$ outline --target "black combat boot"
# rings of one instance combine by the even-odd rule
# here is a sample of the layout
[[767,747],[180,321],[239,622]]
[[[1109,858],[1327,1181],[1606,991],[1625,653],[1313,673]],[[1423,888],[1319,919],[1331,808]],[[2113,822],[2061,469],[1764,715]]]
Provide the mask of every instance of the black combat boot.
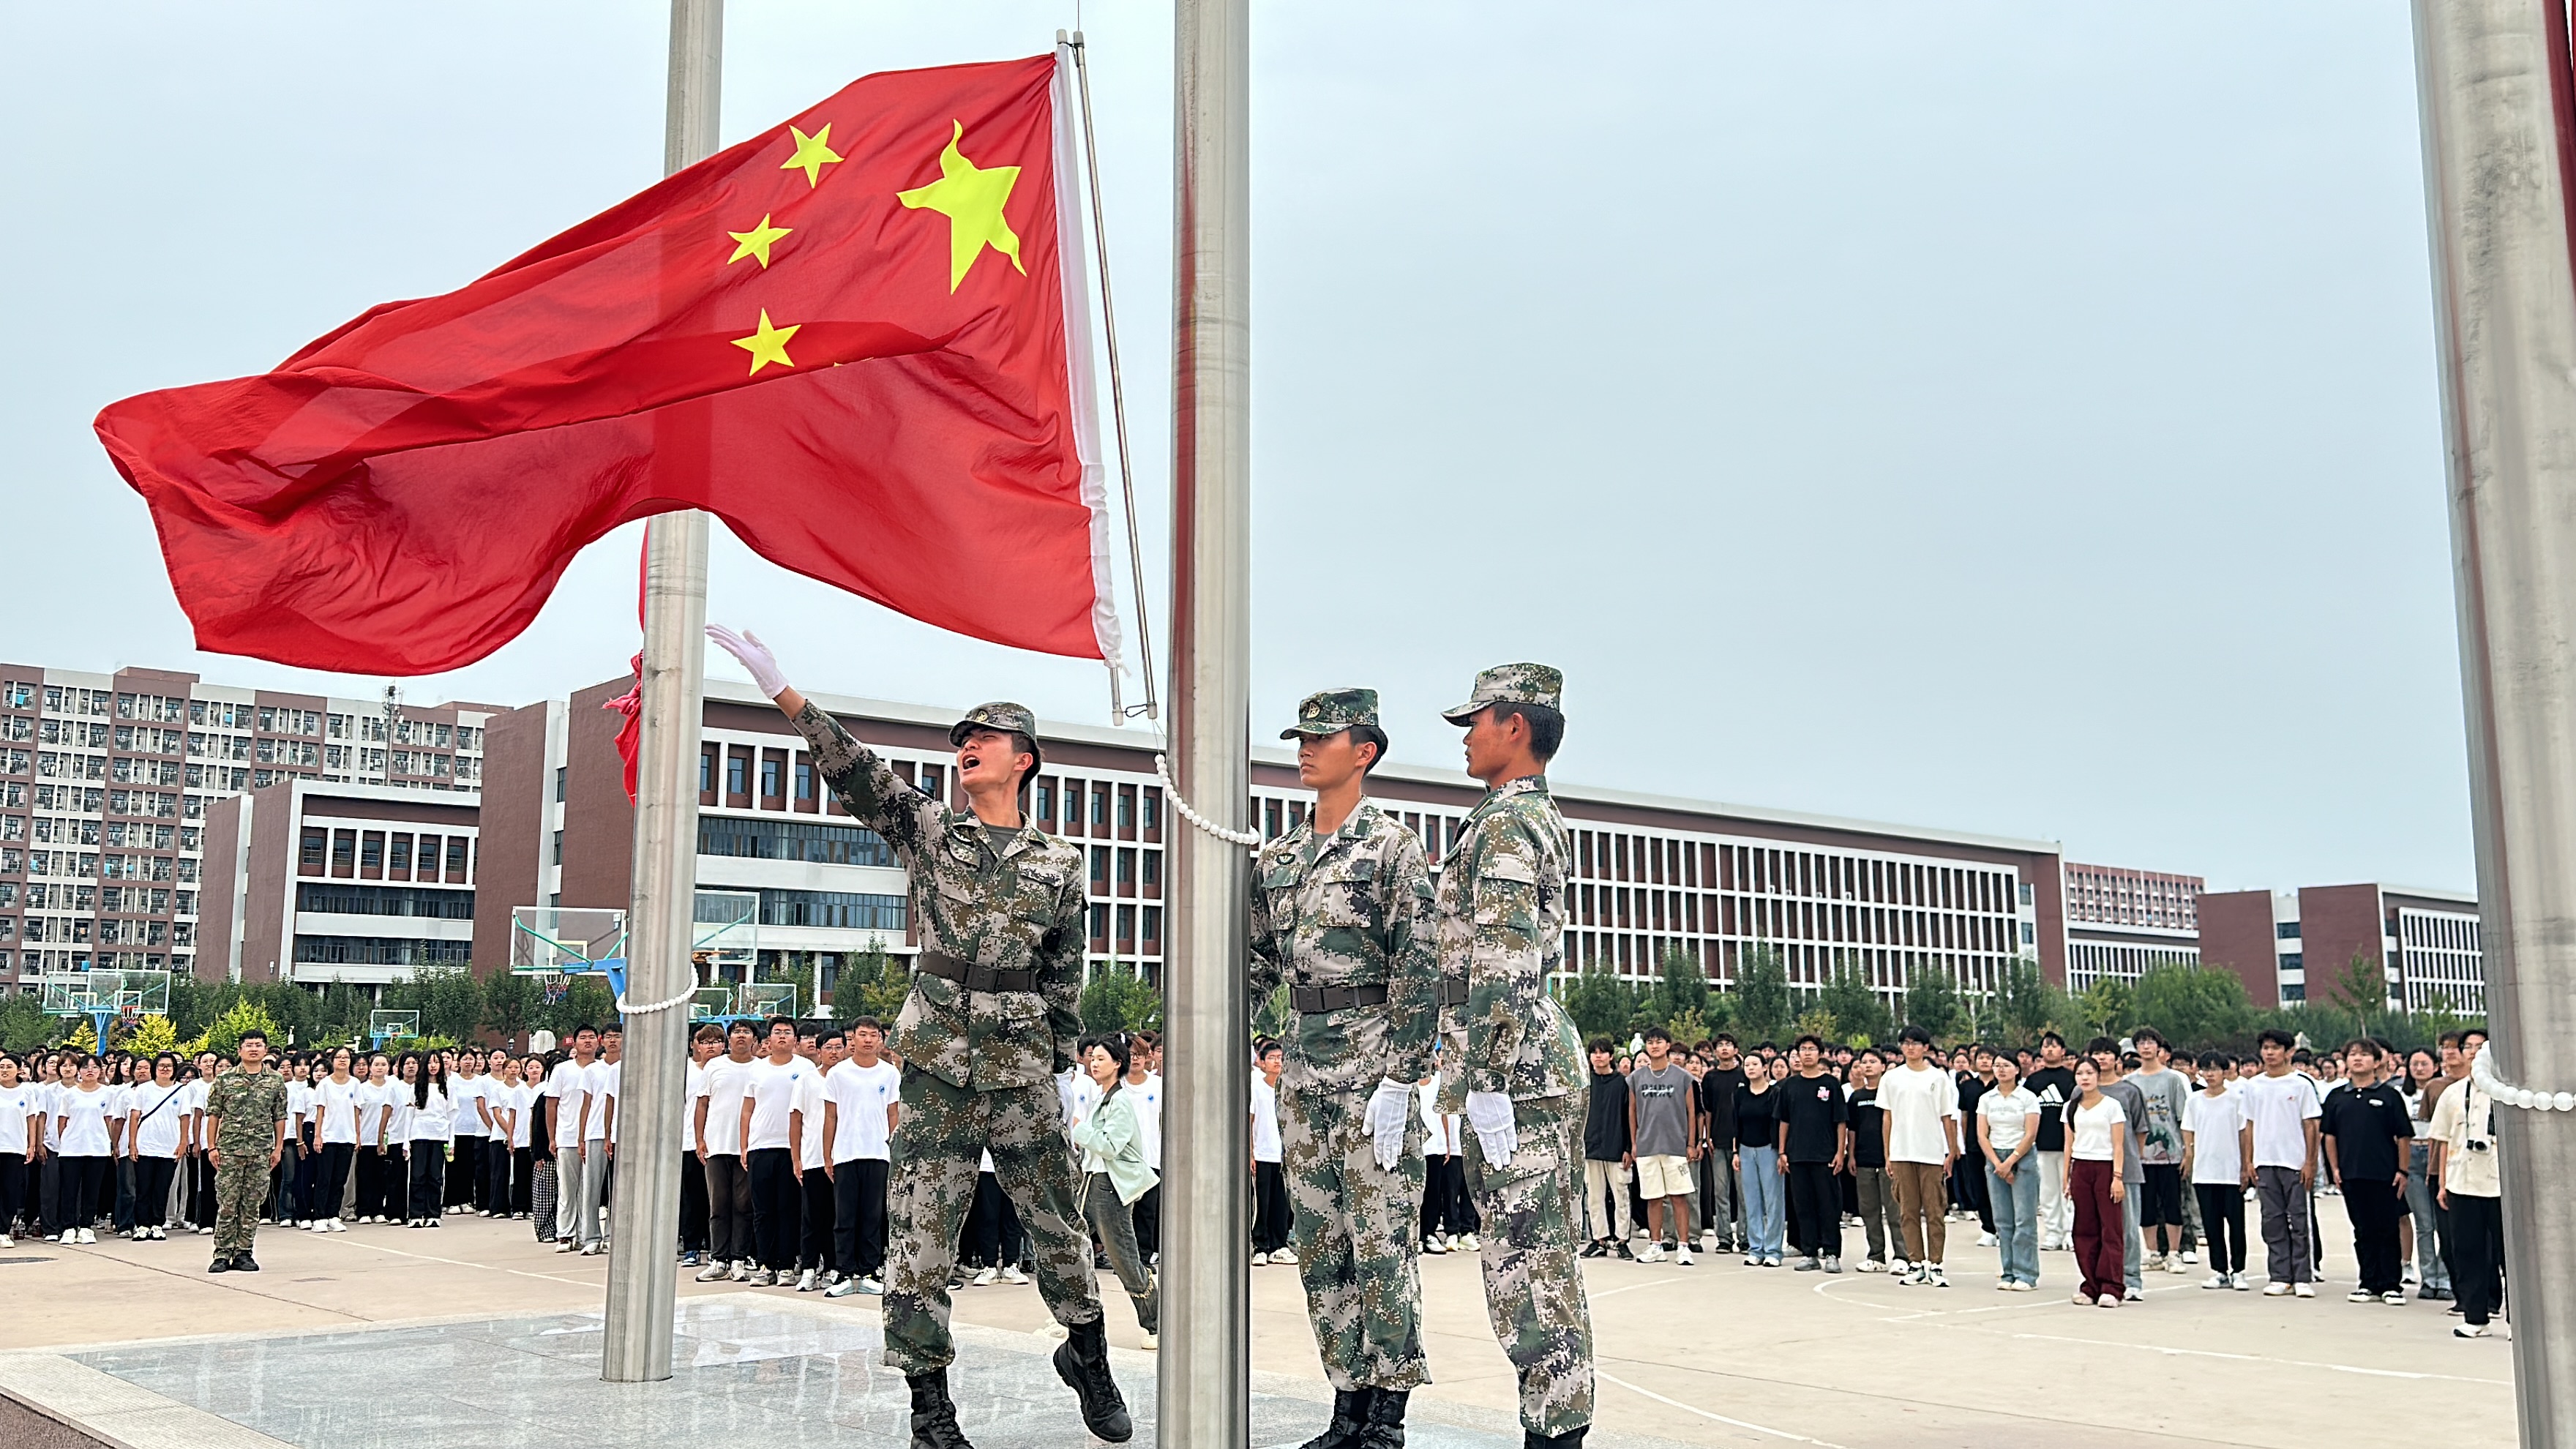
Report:
[[242,1272],[259,1272],[259,1266],[249,1252],[246,1251],[235,1256],[232,1260],[232,1270]]
[[911,1449],[974,1449],[959,1427],[954,1405],[949,1396],[945,1369],[936,1369],[920,1374],[906,1375],[911,1394]]
[[1362,1430],[1351,1442],[1351,1449],[1403,1449],[1405,1442],[1404,1421],[1409,1393],[1405,1390],[1376,1389],[1372,1391]]
[[211,1273],[221,1273],[231,1271],[233,1266],[232,1258],[220,1255],[213,1258],[207,1271]]
[[1055,1350],[1052,1361],[1061,1379],[1077,1393],[1081,1415],[1088,1431],[1100,1440],[1121,1444],[1131,1437],[1134,1429],[1123,1399],[1110,1373],[1103,1321],[1096,1318],[1084,1324],[1069,1325],[1069,1339]]
[[1544,1435],[1525,1430],[1524,1449],[1581,1449],[1589,1427],[1583,1426],[1559,1435]]
[[1322,1434],[1300,1445],[1298,1449],[1352,1449],[1361,1442],[1359,1436],[1365,1425],[1371,1400],[1379,1391],[1364,1386],[1348,1391],[1336,1390],[1330,1422]]

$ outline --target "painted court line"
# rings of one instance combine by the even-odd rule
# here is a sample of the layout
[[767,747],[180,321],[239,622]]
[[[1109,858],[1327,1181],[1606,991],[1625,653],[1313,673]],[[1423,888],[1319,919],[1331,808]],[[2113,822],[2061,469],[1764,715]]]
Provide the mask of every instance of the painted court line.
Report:
[[2358,1375],[2413,1380],[2442,1381],[2511,1387],[2511,1381],[2429,1372],[2376,1368],[2325,1362],[2295,1360],[2259,1355],[2033,1333],[2014,1333],[2009,1336],[2018,1339],[2080,1344],[2177,1356],[2191,1356],[2333,1371]]
[[[354,1249],[358,1248],[421,1260],[488,1271],[492,1271],[591,1288],[600,1285],[586,1281],[550,1274],[507,1268],[396,1249],[370,1242],[339,1244]],[[345,1236],[340,1234],[325,1234],[326,1240]]]
[[1669,1397],[1606,1373],[1600,1372],[1596,1369],[1597,1378],[1668,1406],[1716,1422],[1785,1440],[1818,1446],[1818,1449],[1845,1449],[1841,1445],[1808,1436],[1721,1415]]

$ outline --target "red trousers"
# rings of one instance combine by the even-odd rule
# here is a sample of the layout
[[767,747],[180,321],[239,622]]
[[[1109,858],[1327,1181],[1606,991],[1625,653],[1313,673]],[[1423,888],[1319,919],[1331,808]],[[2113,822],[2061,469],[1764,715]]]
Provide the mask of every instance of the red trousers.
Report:
[[2112,1198],[2113,1170],[2111,1162],[2069,1158],[2067,1163],[2070,1194],[2074,1201],[2073,1249],[2084,1295],[2096,1299],[2106,1294],[2118,1299],[2124,1292],[2124,1205]]

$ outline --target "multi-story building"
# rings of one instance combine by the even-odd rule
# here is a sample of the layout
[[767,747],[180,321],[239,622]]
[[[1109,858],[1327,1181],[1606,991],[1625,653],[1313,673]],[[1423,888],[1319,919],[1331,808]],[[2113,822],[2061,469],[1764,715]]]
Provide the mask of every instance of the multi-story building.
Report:
[[[2066,935],[2058,848],[2053,843],[1938,831],[1584,787],[1558,781],[1553,788],[1574,836],[1567,966],[1599,964],[1643,980],[1677,951],[1726,984],[1756,946],[1779,951],[1796,986],[1815,988],[1847,961],[1893,998],[1926,963],[1951,971],[1970,989],[1989,989],[2012,960],[2035,955],[2050,980],[2064,981]],[[848,817],[815,776],[809,752],[774,709],[745,685],[708,682],[701,759],[698,888],[758,895],[760,968],[775,971],[790,953],[809,954],[825,990],[848,955],[875,947],[906,956],[918,947],[902,877],[883,841]],[[488,732],[474,960],[485,971],[507,961],[511,906],[623,907],[630,884],[631,815],[614,742],[621,718],[602,707],[628,687],[620,680],[494,717]],[[1046,723],[1029,809],[1037,825],[1082,847],[1091,902],[1088,959],[1133,963],[1154,979],[1164,966],[1164,846],[1171,823],[1148,743],[1138,731]],[[907,779],[960,805],[946,733],[959,711],[812,694]],[[1455,773],[1390,763],[1372,776],[1372,795],[1421,834],[1436,864],[1482,791]],[[1287,751],[1262,747],[1252,757],[1253,812],[1272,838],[1300,821],[1306,804]]]
[[336,981],[372,986],[404,978],[417,966],[471,963],[480,810],[477,795],[465,792],[433,793],[397,786],[298,779],[280,781],[214,802],[206,823],[205,857],[211,863],[199,925],[201,974],[250,982],[289,981],[319,988]]
[[2356,966],[2383,985],[2387,1006],[2416,1012],[2441,1006],[2471,1016],[2485,1012],[2480,921],[2476,896],[2452,891],[2368,883],[2281,891],[2253,890],[2201,896],[2201,947],[2204,960],[2238,971],[2257,1005],[2343,1000]]
[[208,684],[192,674],[137,668],[102,674],[0,663],[0,991],[31,990],[43,974],[102,968],[217,972],[200,947],[207,816],[217,802],[282,780],[363,783],[434,792],[472,791],[479,785],[482,733],[489,707],[453,703],[430,708]]
[[2199,961],[2197,902],[2204,883],[2200,877],[2070,862],[2064,865],[2067,929],[2066,988],[2079,993],[2101,980],[2134,982],[2149,969],[2165,965],[2196,965]]

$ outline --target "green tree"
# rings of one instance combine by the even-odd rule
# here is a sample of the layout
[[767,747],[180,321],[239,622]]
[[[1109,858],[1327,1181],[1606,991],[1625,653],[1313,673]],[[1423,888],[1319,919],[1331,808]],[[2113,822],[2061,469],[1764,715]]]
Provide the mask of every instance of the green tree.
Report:
[[1855,962],[1845,958],[1816,997],[1815,1008],[1831,1017],[1833,1036],[1856,1047],[1885,1042],[1893,1035],[1891,1014],[1861,968]]
[[2152,1025],[2180,1050],[2199,1051],[2234,1044],[2246,1037],[2255,1012],[2240,979],[2233,971],[2170,963],[2146,970],[2134,986],[2132,1005],[2133,1024]]
[[0,995],[0,1050],[21,1053],[41,1047],[50,1042],[60,1020],[45,1013],[38,998],[31,995]]
[[1113,961],[1099,966],[1081,993],[1077,1008],[1086,1032],[1093,1034],[1151,1029],[1161,1020],[1161,995],[1141,979],[1132,965]]
[[1787,1033],[1793,1019],[1794,1005],[1783,961],[1777,950],[1763,943],[1746,949],[1739,962],[1732,1002],[1733,1014],[1740,1033],[1753,1042],[1775,1039]]
[[286,1036],[278,1045],[308,1046],[315,1041],[320,1018],[320,999],[313,993],[291,982],[270,982],[240,987],[240,999],[254,1002],[285,1030]]
[[796,1016],[810,1016],[821,1003],[818,993],[817,967],[814,953],[810,952],[783,953],[778,966],[773,968],[769,980],[791,984],[796,988]]
[[189,973],[174,973],[171,984],[168,1016],[176,1037],[183,1043],[203,1034],[230,1005],[236,989],[226,984],[201,982]]
[[2072,1034],[2074,1050],[2081,1052],[2086,1040],[2094,1036],[2118,1037],[2124,1029],[2135,1022],[2134,990],[2128,982],[2106,977],[2098,979],[2071,999],[2072,1025],[2078,1029]]
[[385,991],[384,1009],[418,1011],[423,1036],[439,1036],[459,1041],[471,1038],[481,1025],[483,989],[468,966],[458,965],[417,966],[407,979],[391,984]]
[[1992,1003],[1987,1013],[1988,1031],[2010,1046],[2036,1046],[2039,1035],[2046,1030],[2063,1027],[2070,1015],[2064,993],[2046,980],[2037,959],[2026,954],[2004,968]]
[[241,1038],[253,1029],[261,1030],[275,1045],[283,1039],[283,1029],[265,1009],[252,1001],[239,1000],[208,1028],[201,1050],[211,1051],[228,1060],[236,1055]]
[[361,1041],[364,1037],[370,1013],[375,1004],[372,991],[344,981],[334,980],[323,991],[316,1016],[315,1039],[317,1044],[342,1044]]
[[2362,1028],[2355,1036],[2368,1031],[2370,1023],[2384,1019],[2388,1015],[2386,982],[2383,968],[2377,958],[2355,952],[2340,974],[2329,982],[2325,1000],[2355,1018]]
[[615,1019],[615,997],[603,976],[581,974],[570,979],[563,1003],[558,1009],[565,1024],[558,1034],[559,1038],[582,1024],[603,1025]]
[[1917,964],[1909,973],[1903,1000],[1903,1010],[1906,1024],[1923,1028],[1937,1040],[1946,1040],[1958,1030],[1967,1013],[1956,977],[1942,965],[1928,961]]
[[833,1004],[837,1019],[847,1022],[866,1015],[889,1025],[900,1011],[910,988],[910,975],[899,960],[886,951],[880,938],[871,937],[866,949],[845,956],[834,983]]
[[504,971],[495,974],[483,984],[481,1028],[493,1034],[505,1045],[514,1044],[531,1025],[542,1004],[542,991],[535,977]]
[[1569,1017],[1587,1040],[1599,1035],[1623,1039],[1638,1005],[1634,988],[1612,969],[1596,958],[1563,992],[1563,1003]]
[[1710,994],[1704,967],[1695,955],[1674,947],[1666,951],[1660,964],[1658,980],[1652,992],[1653,998],[1647,1009],[1655,1021],[1672,1029],[1675,1023],[1686,1016],[1706,1021]]

